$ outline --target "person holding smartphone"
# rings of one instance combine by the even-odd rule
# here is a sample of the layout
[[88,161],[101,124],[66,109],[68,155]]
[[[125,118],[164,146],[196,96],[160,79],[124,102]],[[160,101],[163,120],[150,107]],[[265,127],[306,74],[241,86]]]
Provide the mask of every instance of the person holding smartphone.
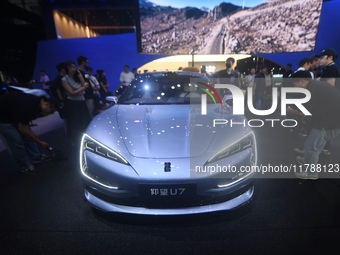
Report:
[[85,131],[91,119],[87,106],[84,95],[85,95],[85,91],[90,85],[84,80],[83,76],[76,66],[73,61],[70,60],[65,63],[66,70],[66,75],[62,79],[64,89],[65,88],[67,96],[67,111],[66,115],[67,125],[67,132],[70,139],[71,146],[74,146],[79,143],[83,132]]

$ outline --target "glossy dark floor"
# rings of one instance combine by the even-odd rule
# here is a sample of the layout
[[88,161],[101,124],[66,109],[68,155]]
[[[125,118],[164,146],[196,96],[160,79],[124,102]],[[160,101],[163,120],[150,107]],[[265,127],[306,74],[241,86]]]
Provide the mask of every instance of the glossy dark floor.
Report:
[[[256,178],[254,199],[246,205],[234,211],[200,215],[170,217],[105,214],[94,211],[84,200],[81,176],[79,171],[77,150],[69,147],[63,128],[50,121],[51,131],[40,135],[53,146],[60,149],[68,156],[67,160],[58,162],[52,161],[39,165],[40,174],[33,176],[24,175],[15,170],[15,166],[7,151],[1,151],[0,156],[1,167],[0,176],[0,254],[309,254],[340,254],[340,179],[320,179],[313,181],[295,179],[294,174],[285,179],[269,178]],[[259,152],[259,164],[286,165],[294,163],[296,155],[292,149],[302,144],[303,139],[293,135],[287,129],[279,127],[263,127],[255,130],[257,136]],[[320,161],[326,163],[340,163],[340,137],[332,141],[332,153],[330,157],[321,157]],[[59,128],[53,130],[54,125]]]

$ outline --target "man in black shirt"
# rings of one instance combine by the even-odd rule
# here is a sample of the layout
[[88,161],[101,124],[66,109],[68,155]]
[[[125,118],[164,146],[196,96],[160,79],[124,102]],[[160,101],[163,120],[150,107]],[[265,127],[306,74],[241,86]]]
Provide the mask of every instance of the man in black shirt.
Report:
[[[334,62],[336,61],[337,57],[338,56],[336,51],[335,50],[330,48],[331,49],[324,49],[320,55],[320,66],[324,67],[323,68],[323,71],[322,71],[320,80],[328,83],[340,90],[340,73]],[[330,155],[330,142],[327,142],[325,147],[323,151],[324,152],[328,155]]]
[[286,63],[285,72],[283,74],[283,78],[288,78],[293,72],[292,68],[292,64],[288,63],[287,65]]
[[320,64],[320,56],[318,55],[312,55],[309,59],[310,63],[310,67],[309,72],[310,70],[313,74],[314,76],[314,79],[318,79],[321,75]]
[[[311,99],[303,105],[311,114],[311,130],[304,144],[304,153],[303,164],[307,164],[312,170],[318,163],[319,156],[327,141],[329,141],[340,134],[340,91],[329,84],[321,81],[315,81],[310,79],[310,75],[308,71],[298,71],[290,76],[294,79],[292,82],[295,87],[305,88],[311,92]],[[296,177],[304,179],[318,179],[318,174],[316,171],[312,172],[301,171],[296,173]],[[288,108],[286,112],[295,115],[302,115],[304,114],[300,111]]]
[[285,72],[283,74],[282,78],[283,78],[282,80],[281,87],[289,87],[292,85],[287,81],[287,77],[288,79],[293,72],[294,74],[294,71],[292,69],[292,65],[293,64],[289,63],[287,65],[286,63]]
[[[88,86],[86,90],[84,95],[88,110],[91,118],[94,116],[92,116],[93,110],[95,97],[94,92],[92,86]],[[78,69],[81,73],[84,79],[87,83],[89,83],[88,74],[86,70],[86,69],[89,65],[89,61],[87,57],[83,56],[78,56],[77,61],[78,65]]]
[[[239,82],[238,81],[239,75],[238,77],[238,72],[233,69],[233,67],[235,63],[235,59],[231,57],[229,57],[226,61],[226,69],[221,70],[215,73],[211,78],[217,78],[213,80],[215,84],[219,83],[224,84],[229,84],[233,85],[238,86]],[[231,93],[228,89],[220,91],[221,96],[222,95],[231,94]]]
[[231,57],[226,60],[226,69],[221,70],[217,72],[213,75],[213,78],[226,78],[227,80],[227,84],[237,85],[238,83],[237,79],[239,78],[238,76],[238,72],[233,69],[233,65],[235,64],[235,59]]
[[[56,67],[58,74],[55,78],[53,83],[51,86],[51,94],[55,101],[57,109],[61,118],[65,120],[66,116],[66,108],[67,97],[65,88],[64,88],[62,83],[62,79],[66,74],[65,66],[64,62],[60,62]],[[65,126],[65,132],[66,130],[66,124]]]
[[30,127],[29,122],[42,115],[46,115],[54,112],[55,110],[54,105],[51,100],[45,97],[38,97],[34,95],[22,93],[12,93],[10,94],[0,95],[0,136],[10,153],[13,157],[23,173],[30,174],[36,174],[38,170],[32,165],[45,160],[42,155],[38,147],[38,145],[42,148],[49,148],[48,143],[44,142],[38,136],[34,134]]
[[65,106],[66,98],[67,100],[66,92],[62,84],[62,78],[66,75],[65,64],[62,62],[55,66],[58,72],[58,75],[55,77],[54,82],[51,89],[52,95],[58,105]]
[[337,52],[333,49],[324,49],[320,55],[320,64],[323,68],[323,70],[321,74],[321,81],[325,81],[334,86],[338,89],[340,90],[340,73],[338,69],[335,64],[335,62],[337,58]]

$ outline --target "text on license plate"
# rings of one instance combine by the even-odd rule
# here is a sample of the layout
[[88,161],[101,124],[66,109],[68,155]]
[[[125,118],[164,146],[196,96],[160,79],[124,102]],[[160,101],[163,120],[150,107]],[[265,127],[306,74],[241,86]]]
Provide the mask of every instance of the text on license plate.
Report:
[[194,195],[196,191],[196,186],[192,184],[172,185],[157,185],[141,184],[139,187],[140,195],[144,196],[153,197],[172,197],[176,196],[185,197]]

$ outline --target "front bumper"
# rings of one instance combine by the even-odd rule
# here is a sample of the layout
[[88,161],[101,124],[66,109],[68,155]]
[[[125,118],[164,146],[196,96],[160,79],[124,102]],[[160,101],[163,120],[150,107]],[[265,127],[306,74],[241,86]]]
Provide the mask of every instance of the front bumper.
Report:
[[[158,201],[147,201],[140,199],[136,206],[124,205],[131,203],[134,198],[126,199],[121,199],[121,204],[113,203],[113,200],[98,192],[94,189],[86,187],[85,192],[85,196],[88,202],[94,207],[105,212],[112,212],[147,215],[179,215],[196,214],[230,210],[237,208],[250,200],[254,193],[254,187],[251,182],[243,187],[225,196],[217,197],[212,197],[203,199],[202,197],[195,197],[191,202],[193,206],[186,205],[188,206],[173,208],[161,208],[165,206],[162,203],[158,204]],[[194,204],[201,199],[202,205]],[[175,206],[171,204],[165,207]],[[158,206],[159,208],[151,208]],[[143,208],[142,203],[145,203]],[[212,202],[209,205],[208,202]]]

